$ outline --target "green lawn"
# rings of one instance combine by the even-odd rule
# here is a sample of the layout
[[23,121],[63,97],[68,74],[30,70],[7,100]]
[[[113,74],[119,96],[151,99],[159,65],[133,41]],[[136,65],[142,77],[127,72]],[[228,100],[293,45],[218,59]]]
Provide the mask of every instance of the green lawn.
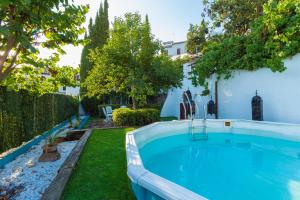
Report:
[[122,128],[118,129],[94,130],[88,141],[76,167],[65,189],[62,199],[67,200],[136,200],[130,188],[130,183],[126,173],[125,134],[129,131],[134,129],[132,128]]

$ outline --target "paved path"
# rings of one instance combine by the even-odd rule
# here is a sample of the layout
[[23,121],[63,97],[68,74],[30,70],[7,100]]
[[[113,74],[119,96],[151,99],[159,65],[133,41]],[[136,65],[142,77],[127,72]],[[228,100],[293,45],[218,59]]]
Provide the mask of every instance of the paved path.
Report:
[[89,129],[98,128],[111,128],[115,127],[112,121],[111,120],[107,121],[109,120],[100,119],[96,118],[97,119],[91,119],[88,126]]

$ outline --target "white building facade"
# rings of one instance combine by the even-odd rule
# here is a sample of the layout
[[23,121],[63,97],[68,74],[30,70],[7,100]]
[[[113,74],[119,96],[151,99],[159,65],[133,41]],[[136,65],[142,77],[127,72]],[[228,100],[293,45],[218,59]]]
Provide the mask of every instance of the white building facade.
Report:
[[[57,92],[61,94],[75,96],[79,96],[80,92],[80,88],[79,86],[73,87],[65,86],[61,86]],[[49,72],[45,70],[41,75],[42,76],[45,78],[49,78],[50,77],[50,73]],[[80,79],[79,74],[74,77],[74,78],[78,80]]]
[[180,55],[185,54],[187,53],[186,46],[186,41],[179,42],[167,41],[169,42],[165,42],[164,41],[163,46],[168,55],[171,56],[171,57]]
[[80,87],[78,86],[76,87],[60,87],[59,91],[58,92],[62,94],[74,96],[79,96],[80,91]]
[[[217,82],[218,102],[218,117],[221,119],[243,119],[252,120],[252,108],[251,103],[252,99],[255,95],[256,89],[263,102],[263,115],[264,121],[268,121],[300,124],[300,53],[294,56],[285,60],[284,63],[286,70],[281,73],[273,73],[270,69],[264,68],[252,72],[248,71],[236,71],[230,79],[226,80],[222,79]],[[162,109],[161,114],[162,117],[171,116],[176,116],[179,120],[180,114],[180,105],[183,101],[182,95],[184,91],[189,90],[191,91],[193,99],[196,94],[201,94],[204,88],[200,86],[196,87],[192,85],[189,73],[191,71],[192,63],[187,63],[183,65],[184,77],[181,88],[173,88],[169,90],[168,95]],[[209,86],[211,93],[212,100],[215,100],[215,84],[216,80],[214,76],[212,76]],[[198,101],[199,109],[199,113],[198,117],[203,118],[204,112],[202,108],[203,101]],[[209,101],[211,97],[206,97],[205,102]],[[213,118],[216,116],[211,116],[208,118]]]

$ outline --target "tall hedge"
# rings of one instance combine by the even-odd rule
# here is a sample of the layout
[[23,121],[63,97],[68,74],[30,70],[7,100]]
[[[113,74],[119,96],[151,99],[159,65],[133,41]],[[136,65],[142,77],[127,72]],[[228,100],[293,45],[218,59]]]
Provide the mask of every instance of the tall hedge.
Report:
[[42,96],[33,95],[28,92],[23,90],[18,92],[9,90],[5,87],[0,87],[0,153],[14,147],[18,146],[24,142],[28,141],[34,137],[49,129],[55,125],[78,113],[78,100],[70,96],[59,94],[46,94]]

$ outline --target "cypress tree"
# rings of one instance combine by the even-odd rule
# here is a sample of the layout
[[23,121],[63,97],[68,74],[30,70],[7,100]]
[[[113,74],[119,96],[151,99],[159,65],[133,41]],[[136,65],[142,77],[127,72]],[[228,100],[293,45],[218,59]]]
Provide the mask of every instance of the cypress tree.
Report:
[[[104,6],[102,2],[101,2],[94,21],[91,17],[89,22],[88,29],[88,30],[85,36],[85,39],[89,39],[89,43],[84,46],[82,50],[80,68],[80,79],[81,83],[83,83],[87,77],[89,72],[93,67],[92,63],[89,60],[88,55],[90,51],[96,48],[102,48],[106,43],[109,37],[109,29],[108,8],[108,4],[107,0],[104,0]],[[82,102],[84,109],[88,112],[92,114],[97,114],[97,100],[94,98],[88,98],[84,97]],[[81,87],[80,90],[80,96],[84,96],[86,92],[86,89]]]
[[145,18],[145,22],[147,25],[147,27],[148,25],[150,29],[149,17],[148,19],[148,14],[146,14]]
[[109,19],[108,10],[109,6],[107,0],[105,0],[104,3],[104,29],[105,35],[104,33],[105,43],[106,43],[109,38]]
[[141,62],[144,66],[146,71],[148,67],[149,66],[150,66],[152,61],[153,55],[157,46],[153,45],[153,39],[151,33],[151,27],[149,21],[148,15],[146,15],[145,18],[145,20],[143,24],[142,38],[141,47],[142,62]]
[[[85,45],[82,51],[81,58],[80,68],[80,72],[81,82],[84,82],[88,74],[88,72],[92,69],[92,65],[89,61],[88,56],[90,49],[101,48],[105,45],[109,37],[109,29],[108,8],[108,4],[107,0],[104,0],[104,6],[102,2],[101,2],[95,18],[94,23],[93,24],[93,20],[91,17],[90,19],[88,27],[88,34],[85,35],[85,38],[90,40],[89,44]],[[84,95],[84,91],[81,87],[81,95]]]
[[[86,68],[87,70],[89,63],[88,59],[86,59],[86,58],[88,54],[88,47],[87,45],[83,47],[81,56],[80,71],[80,75],[81,79],[84,79],[84,81],[87,76],[87,72]],[[85,33],[85,39],[87,39],[87,33]]]

